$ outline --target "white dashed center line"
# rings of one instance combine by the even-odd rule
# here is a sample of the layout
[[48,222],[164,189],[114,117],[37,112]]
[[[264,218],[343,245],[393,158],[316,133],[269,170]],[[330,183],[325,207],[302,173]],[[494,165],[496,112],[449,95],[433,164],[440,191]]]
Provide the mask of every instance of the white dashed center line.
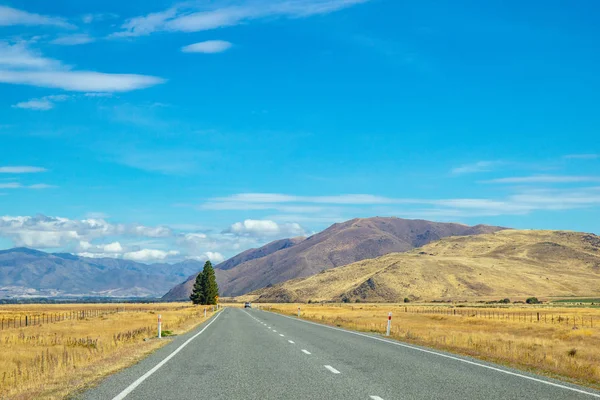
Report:
[[369,397],[373,400],[382,400],[384,399],[378,396],[371,396]]
[[310,352],[304,349],[301,350],[301,351],[306,354],[308,355],[312,354]]
[[291,344],[295,344],[295,342],[291,340],[289,340],[287,341]]
[[279,334],[279,336],[284,337],[284,335],[283,334]]
[[276,333],[278,331],[274,330],[272,331]]
[[340,374],[340,371],[339,371],[331,366],[329,365],[327,365],[323,366],[331,372],[335,374]]

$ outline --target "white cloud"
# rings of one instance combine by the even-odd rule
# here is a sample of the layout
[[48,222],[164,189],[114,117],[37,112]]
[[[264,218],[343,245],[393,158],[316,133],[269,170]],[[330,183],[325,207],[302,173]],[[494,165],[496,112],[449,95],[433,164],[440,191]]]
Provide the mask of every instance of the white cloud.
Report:
[[96,92],[92,92],[88,93],[85,93],[84,96],[87,97],[113,97],[113,95],[112,93]]
[[130,74],[111,74],[89,71],[14,71],[0,70],[0,83],[22,84],[50,88],[64,89],[69,91],[90,92],[123,92],[147,88],[153,86],[166,82],[161,78],[150,76]]
[[212,264],[217,264],[222,262],[226,259],[225,258],[221,253],[215,252],[206,252],[201,255],[197,256],[189,256],[185,258],[190,259],[192,259],[198,261],[205,261],[210,260]]
[[471,173],[487,172],[492,170],[496,167],[503,164],[502,162],[498,161],[481,161],[471,164],[466,164],[452,169],[451,172],[454,175],[459,175]]
[[495,179],[484,181],[486,183],[512,183],[510,184],[519,183],[568,183],[591,182],[600,182],[600,177],[592,176],[576,176],[554,175],[533,175],[535,176],[517,177],[512,177]]
[[[0,217],[0,237],[5,237],[11,239],[15,245],[22,245],[42,248],[46,247],[71,246],[81,246],[82,241],[90,243],[95,239],[106,238],[117,236],[144,237],[154,238],[158,237],[164,238],[171,234],[169,228],[159,227],[152,228],[140,225],[111,224],[102,219],[92,218],[77,220],[59,217],[48,217],[43,215],[33,216],[6,216]],[[81,248],[82,252],[90,249]],[[106,249],[100,250],[107,253]]]
[[217,40],[210,40],[212,41],[207,41],[196,43],[182,47],[181,51],[185,53],[208,53],[208,54],[224,52],[232,47],[231,43],[227,41]]
[[268,0],[238,0],[220,6],[214,3],[196,3],[190,2],[178,4],[167,10],[133,18],[122,25],[122,31],[114,33],[111,37],[121,37],[142,36],[161,31],[182,32],[195,32],[209,30],[241,24],[253,20],[268,18],[301,18],[315,15],[331,13],[360,3],[364,3],[369,0],[280,0],[274,1]]
[[84,92],[123,92],[142,89],[164,83],[164,79],[152,76],[132,74],[110,74],[92,71],[83,71],[75,70],[59,61],[43,57],[42,55],[28,48],[25,43],[10,44],[6,42],[0,41],[0,83],[17,84]]
[[167,227],[162,226],[156,227],[149,227],[138,225],[131,228],[131,231],[134,235],[139,236],[157,238],[164,237],[168,237],[172,235],[172,231]]
[[108,254],[112,254],[113,256],[118,255],[120,256],[120,253],[124,252],[123,246],[118,242],[114,242],[106,244],[95,245],[89,242],[84,240],[79,242],[78,249],[86,254],[85,256],[89,256],[89,254],[100,254],[104,255]]
[[49,171],[46,168],[30,166],[4,166],[0,167],[0,173],[18,174],[29,173],[36,173],[45,172]]
[[55,188],[58,186],[47,184],[34,184],[27,186],[28,187],[26,188],[39,190],[44,189],[48,189]]
[[123,257],[125,259],[142,262],[163,261],[168,258],[176,256],[180,254],[178,251],[168,251],[149,249],[143,249],[137,251],[129,252],[124,254]]
[[82,22],[86,24],[90,24],[93,22],[104,21],[117,18],[119,17],[118,14],[110,13],[97,13],[93,14],[89,13],[90,14],[86,14],[81,17]]
[[18,182],[11,182],[7,183],[0,183],[0,189],[35,189],[37,190],[42,189],[55,188],[56,186],[45,184],[36,184],[25,186]]
[[64,28],[74,28],[74,26],[70,24],[63,18],[53,17],[32,13],[5,6],[0,5],[0,26],[26,25],[33,26],[54,26]]
[[22,186],[20,183],[14,182],[11,182],[7,183],[0,183],[0,189],[15,189],[22,188]]
[[225,232],[237,235],[259,237],[261,238],[278,236],[282,237],[289,236],[302,236],[306,234],[305,230],[297,223],[285,223],[279,224],[270,220],[254,220],[248,219],[244,221],[235,223]]
[[95,41],[95,39],[87,34],[74,34],[70,35],[62,35],[58,37],[50,42],[52,44],[68,46],[80,45],[85,44],[91,43]]
[[65,101],[70,97],[66,95],[52,95],[50,96],[46,96],[42,98],[36,99],[31,99],[27,101],[18,103],[12,106],[14,108],[28,109],[35,110],[40,110],[45,111],[54,108],[55,102],[60,102]]
[[26,43],[22,42],[14,44],[10,44],[4,41],[0,41],[0,67],[8,68],[31,69],[59,69],[66,68],[60,61],[44,57],[38,52],[32,50],[27,47]]

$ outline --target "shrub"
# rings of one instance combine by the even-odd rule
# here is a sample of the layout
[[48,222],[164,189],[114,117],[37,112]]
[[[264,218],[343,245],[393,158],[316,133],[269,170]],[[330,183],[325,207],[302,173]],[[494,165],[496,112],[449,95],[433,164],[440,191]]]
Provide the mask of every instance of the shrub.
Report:
[[410,299],[408,298],[404,298],[403,302],[404,300],[404,303],[409,303],[410,301]]
[[526,300],[527,305],[528,304],[540,304],[540,301],[535,297],[531,297]]
[[510,304],[510,299],[508,298],[504,298],[504,299],[500,301],[500,303],[509,304]]

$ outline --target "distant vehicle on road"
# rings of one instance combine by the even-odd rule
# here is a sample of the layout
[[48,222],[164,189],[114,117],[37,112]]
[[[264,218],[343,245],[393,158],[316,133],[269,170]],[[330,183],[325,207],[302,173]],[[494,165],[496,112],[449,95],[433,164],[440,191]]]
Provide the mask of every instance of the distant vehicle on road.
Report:
[[244,308],[252,308],[251,304],[250,302],[246,302],[244,305]]

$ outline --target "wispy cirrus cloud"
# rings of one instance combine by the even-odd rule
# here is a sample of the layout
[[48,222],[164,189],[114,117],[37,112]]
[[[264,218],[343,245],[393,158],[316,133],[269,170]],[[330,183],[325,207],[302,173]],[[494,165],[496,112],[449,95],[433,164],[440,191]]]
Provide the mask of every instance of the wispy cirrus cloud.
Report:
[[600,187],[567,188],[566,189],[548,188],[518,188],[505,197],[493,198],[443,198],[439,199],[393,198],[374,195],[301,196],[265,193],[243,193],[226,197],[209,199],[200,205],[200,209],[221,210],[273,210],[279,212],[268,217],[276,221],[282,220],[332,222],[353,218],[358,214],[377,215],[393,215],[401,217],[473,217],[511,215],[525,215],[538,211],[553,211],[600,206]]
[[81,45],[91,43],[95,41],[96,39],[87,34],[81,33],[80,34],[62,35],[49,42],[52,44],[66,46],[70,46]]
[[33,13],[6,6],[0,5],[0,26],[12,26],[16,25],[37,26],[51,26],[70,29],[74,29],[76,27],[69,23],[63,18],[52,16],[47,16]]
[[475,173],[488,172],[493,170],[504,163],[501,161],[480,161],[474,163],[462,165],[451,170],[451,174],[456,175],[470,174]]
[[600,177],[596,176],[580,176],[558,175],[532,175],[534,176],[512,177],[508,177],[482,181],[484,183],[513,184],[536,183],[571,183],[594,182],[600,182]]
[[210,40],[212,41],[207,41],[196,43],[182,47],[181,51],[185,53],[200,53],[211,54],[224,52],[232,47],[232,43],[227,41],[217,40]]
[[180,3],[166,10],[132,18],[122,25],[122,31],[113,33],[110,37],[131,37],[149,35],[155,32],[165,31],[169,32],[197,32],[238,25],[249,21],[267,18],[303,18],[315,15],[326,14],[369,1],[368,0],[238,0],[223,2],[190,2]]
[[146,88],[164,83],[164,79],[152,76],[133,74],[112,74],[90,71],[74,70],[72,66],[66,65],[60,61],[44,57],[38,52],[31,49],[24,42],[12,44],[5,41],[0,41],[0,83],[26,85],[83,92],[124,92]]
[[45,168],[33,166],[0,166],[0,173],[14,174],[35,173],[47,172],[48,170]]
[[18,103],[12,106],[13,108],[17,108],[35,110],[46,111],[54,108],[55,102],[61,102],[66,101],[70,97],[67,95],[53,95],[49,96],[46,96],[42,98],[35,99],[31,99],[27,101]]
[[40,184],[24,185],[18,182],[10,182],[8,183],[0,183],[0,189],[38,189],[36,190],[43,189],[47,189],[54,188],[57,186],[46,184]]

